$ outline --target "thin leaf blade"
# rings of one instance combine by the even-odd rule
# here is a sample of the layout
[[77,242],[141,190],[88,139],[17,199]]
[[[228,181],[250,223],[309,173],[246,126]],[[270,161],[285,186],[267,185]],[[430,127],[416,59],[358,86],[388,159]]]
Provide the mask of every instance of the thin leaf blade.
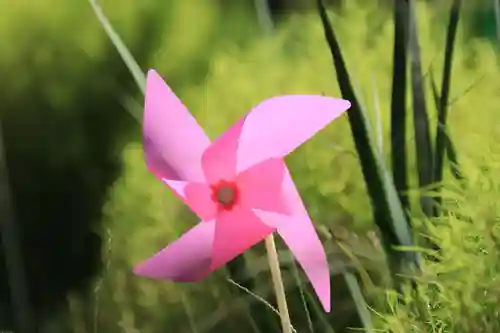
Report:
[[363,326],[363,332],[371,333],[375,333],[373,326],[370,313],[358,281],[356,277],[353,273],[349,272],[345,272],[343,275],[351,295],[358,314],[360,320]]
[[113,44],[116,48],[126,65],[133,77],[138,86],[143,94],[145,94],[146,84],[146,76],[129,50],[111,24],[98,3],[97,0],[88,0],[95,14],[103,28]]
[[[423,188],[427,187],[433,183],[433,151],[431,142],[429,118],[427,111],[423,80],[420,50],[418,39],[417,24],[414,0],[408,0],[409,8],[409,40],[408,42],[410,54],[411,72],[411,82],[413,114],[417,163],[419,186]],[[422,196],[420,199],[421,208],[425,215],[430,216],[433,208],[431,198]]]
[[407,116],[406,103],[407,61],[407,50],[408,12],[409,8],[407,0],[395,0],[393,5],[394,17],[394,38],[393,61],[392,91],[391,98],[391,156],[393,177],[395,186],[404,211],[409,211],[409,201],[405,193],[408,189],[407,149],[406,148],[406,114]]
[[330,22],[324,5],[321,0],[317,0],[317,6],[324,32],[325,38],[331,53],[332,59],[342,96],[351,102],[351,107],[347,114],[356,149],[360,160],[363,175],[372,204],[375,222],[381,231],[384,246],[388,254],[391,268],[395,277],[398,271],[409,264],[419,266],[419,260],[416,253],[395,251],[393,247],[404,244],[413,244],[412,235],[407,218],[404,213],[392,180],[375,150],[370,135],[369,121],[357,97],[349,76],[339,43]]
[[[444,128],[438,124],[440,130],[444,131],[446,140],[446,149],[447,157],[450,163],[451,171],[456,180],[462,180],[463,176],[459,166],[457,153],[453,143],[450,137],[449,133],[446,132],[446,128]],[[440,99],[438,89],[433,75],[431,71],[430,75],[430,79],[431,87],[433,95],[434,102],[439,113],[439,109]],[[439,178],[435,178],[436,183],[441,181]],[[437,154],[437,148],[436,151]]]
[[[444,163],[444,158],[446,150],[452,166],[458,167],[458,163],[455,150],[452,145],[452,141],[446,131],[448,112],[448,105],[451,82],[452,67],[454,48],[458,25],[460,17],[460,12],[462,0],[453,0],[450,13],[445,45],[445,51],[443,73],[442,79],[441,92],[437,106],[438,108],[438,119],[435,150],[434,182],[441,183],[443,179]],[[461,173],[455,169],[454,173],[457,178],[461,177]],[[438,206],[442,202],[438,196],[437,201]],[[433,213],[438,214],[437,206]]]

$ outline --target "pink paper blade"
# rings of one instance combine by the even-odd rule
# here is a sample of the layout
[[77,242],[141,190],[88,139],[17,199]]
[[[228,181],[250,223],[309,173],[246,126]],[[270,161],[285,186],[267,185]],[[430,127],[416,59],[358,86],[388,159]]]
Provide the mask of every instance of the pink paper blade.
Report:
[[256,210],[255,213],[262,221],[268,225],[277,227],[277,231],[291,251],[310,281],[316,293],[326,312],[330,312],[331,307],[330,274],[326,254],[322,244],[318,236],[296,188],[289,172],[287,168],[285,175],[285,179],[283,183],[283,192],[286,198],[288,204],[292,209],[291,216]]
[[201,182],[205,180],[201,166],[201,157],[206,148],[210,145],[210,141],[195,119],[163,80],[154,70],[150,70],[147,76],[143,130],[143,143],[146,161],[149,170],[160,179]]
[[211,271],[216,270],[246,251],[274,232],[276,229],[265,224],[250,210],[246,210],[241,207],[237,207],[230,213],[224,213],[219,216],[216,222],[213,250],[213,259]]
[[238,184],[243,190],[241,194],[241,205],[246,209],[251,210],[256,209],[288,215],[291,211],[289,207],[282,189],[285,177],[286,165],[282,158],[266,160],[247,169],[239,174],[236,178]]
[[236,172],[240,172],[257,163],[270,158],[284,157],[308,140],[327,125],[346,111],[350,106],[350,102],[341,99],[312,95],[288,95],[268,99],[258,105],[248,114],[236,123],[232,128],[217,139],[204,155],[217,155],[216,151],[230,151],[234,147],[238,147],[236,162]]
[[155,279],[167,279],[179,282],[187,282],[198,281],[204,278],[211,272],[210,267],[212,263],[212,251],[214,239],[215,225],[213,220],[208,222],[201,222],[181,236],[180,238],[153,256],[142,263],[137,265],[134,269],[135,274]]
[[236,176],[237,156],[239,141],[234,139],[239,137],[242,129],[241,125],[237,124],[216,139],[208,149],[203,153],[202,160],[202,167],[204,171],[207,182],[211,183],[216,182],[221,179],[229,180],[234,178]]
[[282,159],[269,159],[253,166],[236,176],[236,182],[239,188],[240,194],[238,202],[231,211],[221,212],[217,215],[214,240],[212,269],[217,269],[261,241],[277,229],[262,222],[255,214],[254,209],[261,209],[282,214],[288,214],[291,210],[286,203],[282,188],[286,167]]

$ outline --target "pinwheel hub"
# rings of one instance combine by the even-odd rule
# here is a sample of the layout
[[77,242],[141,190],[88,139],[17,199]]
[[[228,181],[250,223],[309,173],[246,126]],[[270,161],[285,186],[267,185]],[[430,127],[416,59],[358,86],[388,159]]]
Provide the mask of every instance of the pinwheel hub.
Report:
[[232,182],[225,181],[221,181],[213,186],[212,187],[212,200],[216,202],[218,206],[226,210],[231,210],[237,202],[239,192],[236,183]]
[[217,194],[217,198],[219,202],[219,203],[223,204],[227,204],[226,205],[231,203],[234,201],[235,193],[234,189],[230,187],[222,187],[218,190]]

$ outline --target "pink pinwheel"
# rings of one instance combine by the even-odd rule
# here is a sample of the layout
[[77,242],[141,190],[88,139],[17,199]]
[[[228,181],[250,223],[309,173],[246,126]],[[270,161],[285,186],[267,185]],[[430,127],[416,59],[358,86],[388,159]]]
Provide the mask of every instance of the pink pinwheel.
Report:
[[196,214],[201,221],[177,240],[149,259],[135,267],[134,272],[139,275],[157,279],[168,279],[179,282],[199,281],[276,231],[283,239],[305,272],[326,311],[330,312],[330,276],[325,252],[286,166],[283,158],[348,109],[351,104],[346,100],[310,95],[294,95],[275,97],[264,101],[212,143],[187,109],[155,71],[148,72],[143,129],[145,158],[149,170],[171,188]]

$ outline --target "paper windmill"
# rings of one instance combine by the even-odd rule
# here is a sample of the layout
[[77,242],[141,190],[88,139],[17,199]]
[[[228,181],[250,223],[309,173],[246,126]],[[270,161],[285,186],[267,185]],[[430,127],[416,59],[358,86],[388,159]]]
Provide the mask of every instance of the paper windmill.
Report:
[[150,70],[147,77],[143,131],[145,158],[149,170],[171,188],[197,215],[201,221],[177,240],[149,259],[134,268],[135,274],[156,279],[167,279],[179,282],[199,281],[276,231],[283,239],[305,272],[326,311],[330,312],[330,276],[325,252],[286,166],[283,158],[348,109],[351,104],[345,100],[313,95],[292,95],[276,97],[264,101],[212,143],[193,117],[182,103],[154,70]]

